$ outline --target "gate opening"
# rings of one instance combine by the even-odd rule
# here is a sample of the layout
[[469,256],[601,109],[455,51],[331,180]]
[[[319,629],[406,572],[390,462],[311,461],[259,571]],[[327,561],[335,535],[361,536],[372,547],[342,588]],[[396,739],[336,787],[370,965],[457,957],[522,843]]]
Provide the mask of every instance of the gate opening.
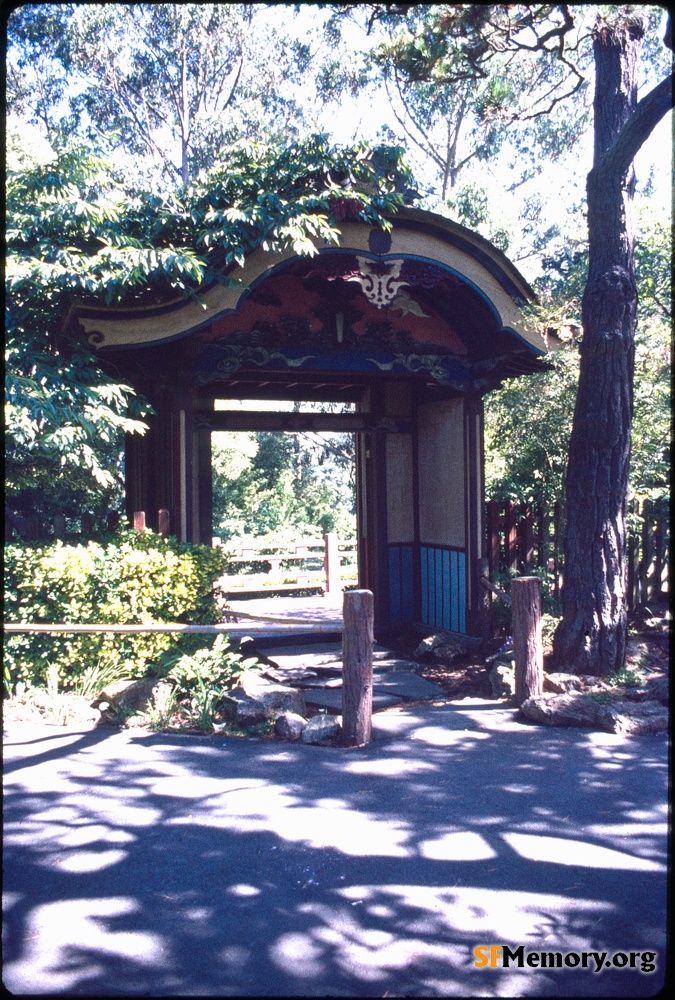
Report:
[[[233,417],[237,430],[214,431],[211,436],[213,544],[222,547],[228,557],[227,576],[222,583],[230,601],[290,598],[329,598],[331,605],[341,604],[343,588],[358,585],[358,561],[356,433],[330,428],[332,418],[356,410],[353,403],[297,400],[235,399],[214,399],[214,411]],[[281,423],[294,429],[275,430]]]

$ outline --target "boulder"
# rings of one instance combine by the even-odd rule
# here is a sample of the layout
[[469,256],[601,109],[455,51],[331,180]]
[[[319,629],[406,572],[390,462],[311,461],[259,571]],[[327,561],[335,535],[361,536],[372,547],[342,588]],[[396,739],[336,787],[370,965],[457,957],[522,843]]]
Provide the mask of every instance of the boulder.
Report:
[[657,701],[632,702],[624,699],[617,699],[614,703],[600,704],[599,720],[602,728],[608,731],[624,735],[648,735],[667,730],[669,719],[669,714],[667,708]]
[[498,663],[492,667],[488,674],[493,696],[497,698],[513,696],[515,692],[515,672],[513,667]]
[[223,707],[231,714],[237,723],[248,724],[274,719],[288,711],[303,717],[306,713],[305,703],[299,692],[293,688],[267,682],[258,675],[243,676],[238,684],[227,693],[222,700]]
[[328,715],[317,715],[308,721],[301,734],[301,742],[308,744],[320,744],[331,742],[341,734],[342,728],[341,723],[342,719],[341,716]]
[[570,726],[585,726],[598,728],[598,713],[601,703],[596,699],[585,693],[579,692],[573,692],[562,694],[543,694],[526,699],[521,706],[521,711],[527,718],[544,725],[565,727]]
[[662,731],[668,728],[668,710],[657,701],[633,702],[620,698],[604,701],[590,693],[576,691],[563,694],[545,694],[528,699],[521,705],[521,711],[527,718],[544,725],[565,727],[582,726],[625,735],[644,735]]
[[277,718],[275,724],[275,733],[277,738],[288,741],[296,741],[300,739],[303,731],[308,724],[306,719],[299,715],[292,712],[286,712]]
[[625,699],[636,702],[641,702],[654,700],[659,702],[664,705],[668,705],[669,701],[669,682],[667,677],[663,676],[650,679],[645,686],[633,688],[627,688],[623,696]]
[[571,689],[578,690],[582,689],[583,683],[582,678],[574,674],[559,672],[553,672],[551,673],[545,673],[543,677],[543,691],[561,694],[570,691]]
[[174,687],[170,681],[160,678],[144,678],[139,680],[120,680],[107,685],[97,696],[91,704],[102,712],[112,710],[137,713],[147,712],[153,707],[161,711],[166,707]]
[[415,659],[421,659],[448,664],[466,654],[467,648],[458,641],[442,634],[437,634],[424,639],[415,650],[413,654]]

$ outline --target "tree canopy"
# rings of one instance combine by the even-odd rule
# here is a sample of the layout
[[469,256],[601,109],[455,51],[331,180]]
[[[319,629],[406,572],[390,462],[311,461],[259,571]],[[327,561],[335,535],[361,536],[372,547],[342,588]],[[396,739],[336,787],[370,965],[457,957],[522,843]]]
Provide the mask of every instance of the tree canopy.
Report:
[[168,195],[137,191],[131,198],[116,179],[111,161],[89,147],[67,146],[43,162],[7,172],[7,352],[8,492],[26,509],[41,493],[35,488],[42,474],[58,478],[66,470],[89,470],[101,489],[113,486],[109,448],[122,432],[142,432],[143,403],[134,400],[132,390],[102,373],[86,344],[69,338],[64,323],[73,300],[115,303],[154,301],[169,294],[199,297],[199,289],[213,281],[237,282],[236,271],[251,250],[260,245],[272,250],[291,247],[299,254],[315,253],[315,240],[335,241],[344,191],[340,181],[349,176],[354,186],[349,198],[367,221],[388,226],[382,213],[400,205],[410,180],[400,149],[383,152],[362,143],[350,149],[335,148],[324,134],[300,142],[266,145],[242,140],[230,148],[228,160],[200,173],[192,184]]

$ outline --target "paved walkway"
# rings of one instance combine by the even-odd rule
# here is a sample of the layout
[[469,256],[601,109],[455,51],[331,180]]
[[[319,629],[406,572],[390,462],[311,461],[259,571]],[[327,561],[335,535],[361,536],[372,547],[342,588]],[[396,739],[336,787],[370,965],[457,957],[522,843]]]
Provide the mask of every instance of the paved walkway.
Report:
[[[578,730],[546,730],[518,722],[514,710],[489,702],[466,701],[376,713],[374,742],[356,750],[255,741],[154,735],[137,731],[63,731],[54,727],[8,724],[5,742],[4,984],[14,993],[175,996],[633,996],[651,996],[663,981],[666,918],[667,744],[665,736],[627,738]],[[488,944],[554,952],[608,952],[603,964],[617,952],[657,952],[655,974],[616,966],[594,973],[595,958],[576,968],[474,968],[474,947]]]
[[229,634],[233,639],[248,635],[258,638],[281,638],[313,632],[332,634],[339,632],[343,626],[341,598],[328,598],[319,596],[303,597],[285,597],[242,600],[230,600],[229,605],[235,612],[242,612],[257,616],[290,619],[305,623],[297,624],[261,622],[243,618],[233,623]]

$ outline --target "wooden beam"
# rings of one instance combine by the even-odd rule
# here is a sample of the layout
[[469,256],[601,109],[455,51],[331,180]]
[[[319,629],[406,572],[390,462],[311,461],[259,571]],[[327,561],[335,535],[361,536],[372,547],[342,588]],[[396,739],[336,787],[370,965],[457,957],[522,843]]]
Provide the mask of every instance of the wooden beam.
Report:
[[388,418],[377,420],[366,414],[352,413],[332,414],[328,413],[245,411],[215,411],[207,414],[202,412],[195,415],[194,421],[197,428],[213,432],[226,431],[273,431],[302,433],[303,431],[324,432],[359,432],[410,433],[412,429],[412,421],[408,419]]

